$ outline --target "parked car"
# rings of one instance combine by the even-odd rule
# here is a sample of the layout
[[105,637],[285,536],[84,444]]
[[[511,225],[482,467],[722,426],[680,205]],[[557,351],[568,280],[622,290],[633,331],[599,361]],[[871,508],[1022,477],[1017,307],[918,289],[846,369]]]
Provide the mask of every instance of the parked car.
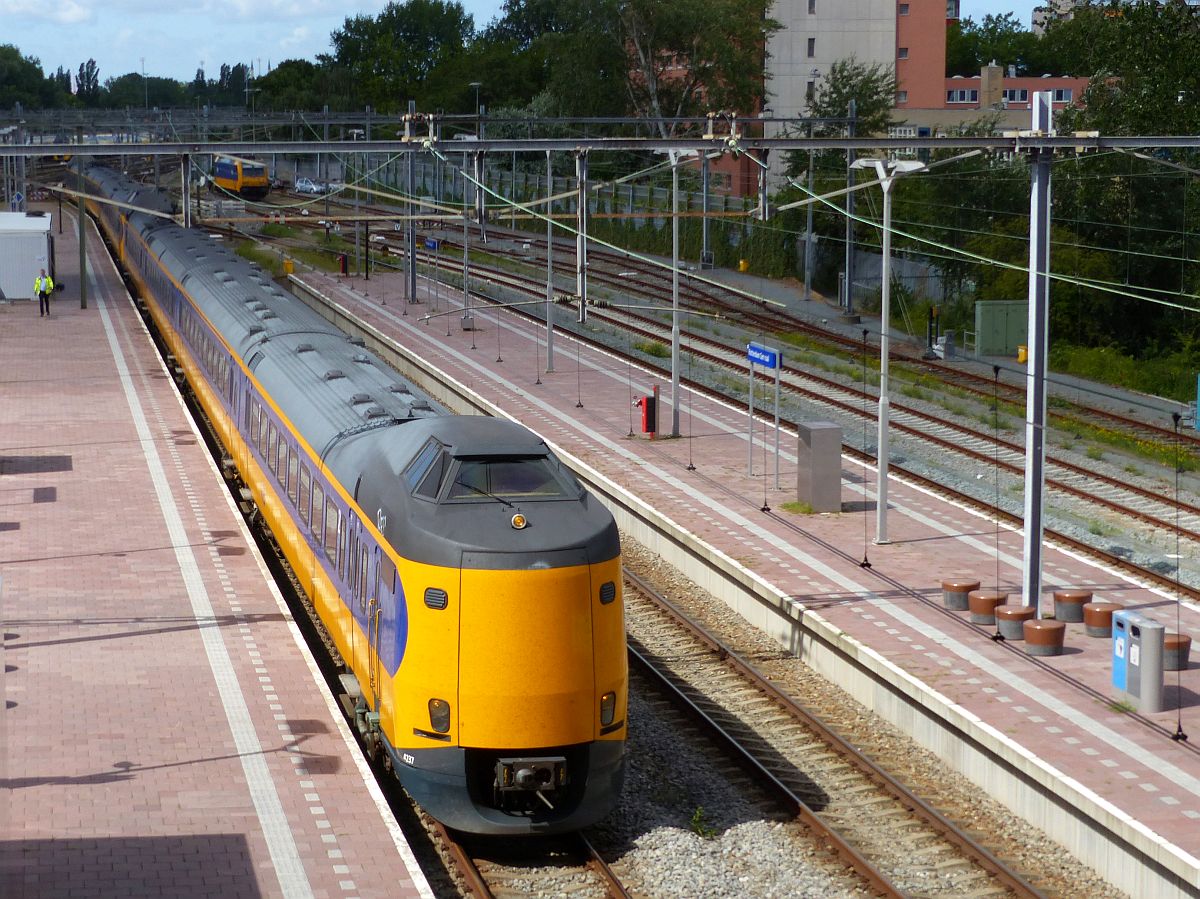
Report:
[[295,188],[296,192],[303,194],[311,194],[316,195],[323,194],[328,192],[328,187],[324,183],[303,177],[296,180]]

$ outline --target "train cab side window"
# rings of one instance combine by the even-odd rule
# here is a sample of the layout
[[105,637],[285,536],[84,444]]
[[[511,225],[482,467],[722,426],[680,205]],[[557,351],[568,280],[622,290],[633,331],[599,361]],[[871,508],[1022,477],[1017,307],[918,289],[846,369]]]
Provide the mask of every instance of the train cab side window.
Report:
[[436,499],[445,469],[445,455],[442,445],[434,439],[430,439],[404,470],[403,476],[410,489],[417,495],[429,499]]

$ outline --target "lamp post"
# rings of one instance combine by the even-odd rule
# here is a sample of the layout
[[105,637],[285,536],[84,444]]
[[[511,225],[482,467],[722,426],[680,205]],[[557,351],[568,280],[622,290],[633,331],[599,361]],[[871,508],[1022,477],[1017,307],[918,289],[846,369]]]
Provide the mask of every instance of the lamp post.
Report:
[[148,84],[146,79],[145,66],[145,56],[140,57],[142,69],[142,76],[144,92],[144,108],[148,111]]
[[468,86],[474,89],[475,95],[476,134],[477,138],[481,137],[480,104],[480,89],[483,83],[476,81],[472,81]]
[[[804,265],[804,301],[811,301],[812,295],[811,291],[812,273],[813,226],[814,204],[809,203],[807,208]],[[810,117],[808,128],[808,135],[811,141],[813,134],[811,119],[811,105],[815,97],[815,86],[821,75],[820,69],[814,67],[810,73],[810,84],[814,88],[807,98],[809,107],[806,111]],[[810,146],[807,179],[807,191],[810,198],[813,194],[814,182],[814,168],[815,156],[814,152]]]
[[880,341],[880,385],[879,392],[877,450],[878,467],[876,544],[886,544],[890,542],[887,535],[888,448],[889,390],[888,381],[890,309],[891,245],[891,191],[896,179],[904,175],[925,170],[925,164],[917,161],[905,160],[859,159],[854,161],[853,168],[875,168],[883,193],[881,312]]

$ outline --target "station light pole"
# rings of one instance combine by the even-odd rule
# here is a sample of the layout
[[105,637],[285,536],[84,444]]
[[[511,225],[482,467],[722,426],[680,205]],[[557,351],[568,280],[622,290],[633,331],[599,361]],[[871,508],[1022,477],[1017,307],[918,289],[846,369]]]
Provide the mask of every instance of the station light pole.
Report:
[[892,188],[899,177],[924,170],[926,165],[920,161],[871,159],[864,158],[853,161],[853,168],[875,168],[883,194],[881,306],[880,343],[880,379],[878,409],[877,459],[878,465],[876,544],[888,544],[887,527],[889,390],[889,346],[891,255],[891,222]]
[[476,136],[478,139],[481,135],[480,106],[480,89],[483,83],[476,81],[472,81],[468,86],[474,89],[475,99],[476,131]]

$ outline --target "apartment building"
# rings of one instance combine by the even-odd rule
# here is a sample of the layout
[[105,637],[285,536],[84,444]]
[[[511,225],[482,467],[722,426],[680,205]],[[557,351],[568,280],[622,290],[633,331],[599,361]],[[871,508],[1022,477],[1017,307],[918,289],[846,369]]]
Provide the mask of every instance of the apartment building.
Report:
[[986,111],[999,110],[1007,126],[1015,127],[1027,121],[1031,95],[1040,90],[1054,91],[1054,104],[1060,108],[1079,100],[1088,79],[1049,74],[1038,78],[1017,78],[1006,70],[1006,60],[998,60],[977,77],[946,77],[946,24],[959,17],[959,0],[777,0],[770,13],[784,27],[769,38],[767,67],[769,104],[779,116],[802,116],[808,113],[812,98],[836,61],[852,56],[864,63],[894,67],[897,77],[895,117],[913,136],[930,134],[977,118]]

